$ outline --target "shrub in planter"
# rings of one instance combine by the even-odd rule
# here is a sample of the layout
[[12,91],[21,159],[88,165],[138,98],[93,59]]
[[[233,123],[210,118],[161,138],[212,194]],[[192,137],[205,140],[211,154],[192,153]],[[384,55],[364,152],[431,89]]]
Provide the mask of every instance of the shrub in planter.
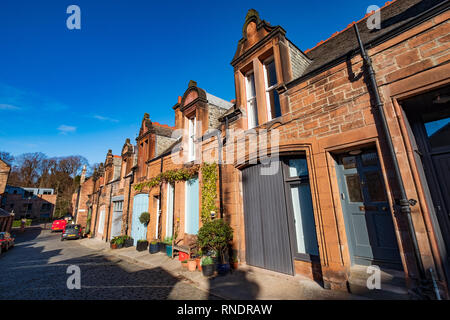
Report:
[[202,258],[201,262],[202,270],[202,274],[206,277],[212,276],[214,273],[215,269],[215,265],[212,258],[208,256],[206,256]]
[[113,249],[117,249],[117,241],[118,237],[115,237],[111,239],[110,244],[110,248]]
[[154,254],[158,252],[159,252],[159,244],[157,240],[153,240],[150,244],[149,249],[150,254]]
[[124,240],[124,246],[125,248],[130,247],[134,246],[133,245],[133,239],[129,236],[123,236]]
[[166,253],[168,257],[172,257],[172,245],[170,245],[166,244]]
[[139,251],[145,251],[147,249],[148,245],[148,241],[144,240],[138,240],[137,243],[136,250]]
[[233,229],[223,219],[217,219],[206,223],[199,229],[197,241],[200,248],[205,248],[209,250],[213,250],[217,252],[220,259],[220,263],[223,263],[226,252],[229,244],[233,238]]
[[115,242],[117,246],[118,249],[122,248],[125,241],[122,236],[121,236],[117,237],[117,238]]
[[150,216],[149,212],[145,212],[141,213],[141,214],[139,218],[139,220],[142,224],[146,225],[148,224],[150,220]]
[[187,263],[188,261],[187,260],[183,260],[182,262],[181,260],[181,264],[184,268],[188,268],[188,264]]

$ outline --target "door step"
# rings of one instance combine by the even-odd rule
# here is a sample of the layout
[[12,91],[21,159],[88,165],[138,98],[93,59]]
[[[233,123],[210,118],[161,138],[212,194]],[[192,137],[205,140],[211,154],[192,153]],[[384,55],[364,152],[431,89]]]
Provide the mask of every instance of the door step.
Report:
[[380,289],[374,289],[372,290],[368,288],[367,283],[368,278],[372,276],[372,273],[367,273],[367,266],[353,266],[350,270],[350,276],[348,280],[348,287],[350,292],[354,294],[374,299],[391,300],[406,300],[410,299],[406,285],[404,273],[398,270],[386,269],[381,269],[380,278]]

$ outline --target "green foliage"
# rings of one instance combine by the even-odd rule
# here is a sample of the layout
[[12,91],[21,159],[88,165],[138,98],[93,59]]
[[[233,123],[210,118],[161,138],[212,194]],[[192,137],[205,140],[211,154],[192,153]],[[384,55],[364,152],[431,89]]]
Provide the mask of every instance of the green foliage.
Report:
[[169,183],[173,184],[179,181],[187,181],[195,177],[199,170],[199,166],[195,166],[188,168],[184,168],[166,171],[159,174],[153,178],[148,181],[143,182],[135,185],[134,188],[137,191],[141,191],[145,188],[149,188],[151,189],[154,187],[159,186],[163,183]]
[[152,245],[156,245],[158,242],[158,240],[153,240],[149,243]]
[[222,257],[229,243],[233,238],[233,230],[228,223],[221,219],[217,219],[205,223],[200,229],[198,233],[197,241],[200,247],[200,248],[204,248],[217,251],[220,255]]
[[141,213],[141,214],[139,218],[139,220],[142,224],[146,225],[148,224],[150,220],[150,216],[149,212],[145,212]]
[[210,265],[214,264],[214,263],[213,259],[209,256],[206,256],[202,258],[201,263],[202,266]]
[[168,245],[172,245],[172,243],[173,237],[166,237],[163,242],[164,243]]
[[139,240],[136,242],[141,243],[148,243],[148,241],[146,240]]
[[[12,226],[13,227],[21,227],[21,221],[20,219],[18,220],[14,220]],[[26,219],[26,221],[25,226],[27,227],[31,226],[32,220],[33,219]]]
[[211,211],[217,212],[218,210],[216,205],[217,193],[217,177],[218,179],[217,170],[217,164],[215,163],[207,164],[209,163],[204,163],[201,168],[202,178],[202,185],[201,196],[202,200],[201,217],[203,224],[211,220]]

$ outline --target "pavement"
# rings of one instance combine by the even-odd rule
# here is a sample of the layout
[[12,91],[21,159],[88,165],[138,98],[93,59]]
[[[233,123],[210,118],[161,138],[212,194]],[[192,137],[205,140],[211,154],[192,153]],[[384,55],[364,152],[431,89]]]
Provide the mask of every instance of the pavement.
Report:
[[167,257],[165,253],[159,253],[151,254],[147,251],[138,252],[134,247],[115,249],[110,249],[109,244],[101,240],[95,239],[83,239],[79,241],[80,244],[107,255],[111,255],[126,261],[137,264],[150,269],[159,268],[175,277],[182,279],[202,290],[208,291],[211,295],[222,299],[241,300],[351,300],[368,299],[361,296],[353,295],[345,292],[328,290],[324,289],[317,283],[307,278],[300,276],[286,276],[281,274],[247,266],[242,266],[225,276],[217,276],[209,278],[203,276],[200,271],[191,272],[181,266],[180,260]]
[[[0,299],[50,299],[105,300],[109,299],[202,300],[230,299],[235,300],[358,300],[371,298],[380,299],[393,298],[382,293],[374,297],[352,294],[345,292],[324,289],[318,283],[301,276],[289,276],[241,264],[238,269],[224,276],[204,277],[200,271],[191,272],[182,267],[178,259],[171,259],[163,253],[151,254],[147,251],[139,252],[134,247],[111,250],[107,242],[96,239],[88,239],[60,241],[60,234],[47,230],[42,225],[28,228],[22,233],[14,229],[16,244],[14,248],[0,255],[0,266],[3,275],[0,279]],[[69,266],[80,267],[81,289],[69,289],[67,284],[71,275],[68,271]]]
[[[81,240],[60,241],[60,233],[53,233],[38,226],[28,228],[22,233],[13,229],[16,240],[16,246],[0,255],[0,268],[2,272],[0,279],[0,300],[27,300],[31,299],[44,300],[119,300],[193,300],[220,299],[193,285],[186,280],[175,276],[158,267],[149,267],[127,261],[117,257],[80,244]],[[68,272],[70,266],[79,267],[81,289],[69,289],[67,283],[75,284],[70,278],[73,274]]]

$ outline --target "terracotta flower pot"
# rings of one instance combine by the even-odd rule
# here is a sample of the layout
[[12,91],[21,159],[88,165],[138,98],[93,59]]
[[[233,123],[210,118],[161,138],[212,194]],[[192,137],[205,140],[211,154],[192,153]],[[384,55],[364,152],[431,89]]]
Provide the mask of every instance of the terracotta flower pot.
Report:
[[196,268],[197,264],[195,260],[188,260],[187,264],[188,266],[188,270],[192,272],[196,270]]
[[202,271],[201,260],[201,258],[196,258],[195,261],[196,261],[197,269],[200,271]]
[[182,262],[181,264],[183,268],[188,268],[188,263],[184,263]]

